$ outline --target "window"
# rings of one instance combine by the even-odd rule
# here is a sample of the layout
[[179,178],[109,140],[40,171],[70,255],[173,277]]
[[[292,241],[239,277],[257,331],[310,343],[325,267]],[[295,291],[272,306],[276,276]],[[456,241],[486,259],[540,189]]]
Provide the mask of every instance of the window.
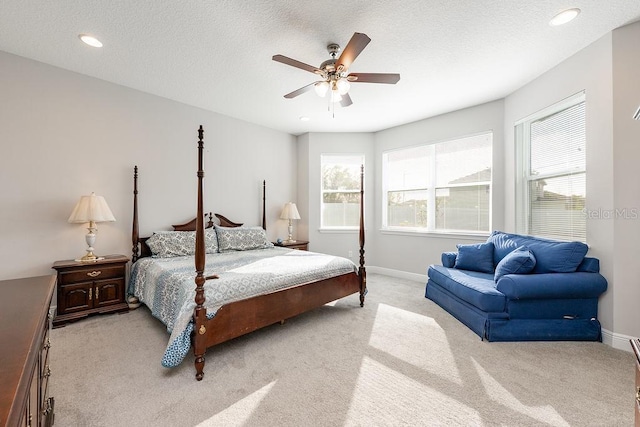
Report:
[[586,241],[586,217],[584,213],[586,197],[586,117],[585,94],[581,92],[516,124],[516,135],[519,183],[517,187],[517,228],[519,232],[539,236],[557,239]]
[[490,232],[492,151],[492,133],[490,132],[439,143],[406,148],[383,153],[383,228],[412,231],[461,232]]
[[364,163],[364,154],[321,154],[322,183],[321,222],[321,228],[331,228],[350,229],[359,227],[360,213],[361,167]]

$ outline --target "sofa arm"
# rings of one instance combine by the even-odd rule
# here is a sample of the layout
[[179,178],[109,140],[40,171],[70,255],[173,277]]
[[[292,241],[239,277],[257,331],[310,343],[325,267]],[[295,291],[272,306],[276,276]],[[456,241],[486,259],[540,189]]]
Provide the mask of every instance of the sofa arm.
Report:
[[551,273],[529,274],[512,274],[504,275],[497,283],[497,289],[512,300],[519,299],[550,299],[593,298],[597,297],[607,289],[607,280],[598,273],[576,272],[574,273]]
[[441,258],[443,267],[452,268],[454,267],[457,256],[457,252],[443,252]]
[[584,258],[580,265],[578,266],[577,271],[580,272],[584,272],[599,273],[600,269],[599,260],[596,258],[588,257],[584,257]]

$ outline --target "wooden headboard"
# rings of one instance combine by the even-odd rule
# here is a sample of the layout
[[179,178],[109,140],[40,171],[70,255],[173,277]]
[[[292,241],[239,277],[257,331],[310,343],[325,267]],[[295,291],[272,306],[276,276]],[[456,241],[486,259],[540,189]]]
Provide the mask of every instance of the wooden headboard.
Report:
[[[140,238],[139,233],[138,210],[138,202],[137,198],[138,192],[138,165],[134,166],[134,188],[132,238],[132,262],[136,262],[139,258],[148,257],[152,255],[151,251],[146,242],[150,236]],[[213,215],[217,218],[220,226],[227,227],[240,227],[244,223],[235,222],[222,215],[217,213],[213,214],[210,212],[203,215],[205,228],[210,228],[214,226]],[[172,225],[173,231],[196,231],[197,220],[195,218],[185,223]],[[266,231],[266,180],[263,180],[262,217],[262,226]]]

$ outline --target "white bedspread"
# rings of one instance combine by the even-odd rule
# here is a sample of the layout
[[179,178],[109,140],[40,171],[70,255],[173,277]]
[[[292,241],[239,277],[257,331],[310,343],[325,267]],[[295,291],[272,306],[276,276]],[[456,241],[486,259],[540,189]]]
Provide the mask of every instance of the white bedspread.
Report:
[[[348,259],[329,255],[274,247],[273,248],[212,254],[206,254],[205,276],[216,274],[220,279],[209,280],[204,284],[207,313],[207,317],[212,318],[220,307],[228,303],[310,282],[329,278],[357,271],[356,265]],[[195,265],[193,256],[167,258],[142,258],[132,266],[129,287],[129,294],[134,295],[150,308],[152,314],[164,323],[171,334],[162,362],[163,366],[170,367],[177,366],[183,360],[190,348],[190,334],[193,328],[192,316],[195,305]]]

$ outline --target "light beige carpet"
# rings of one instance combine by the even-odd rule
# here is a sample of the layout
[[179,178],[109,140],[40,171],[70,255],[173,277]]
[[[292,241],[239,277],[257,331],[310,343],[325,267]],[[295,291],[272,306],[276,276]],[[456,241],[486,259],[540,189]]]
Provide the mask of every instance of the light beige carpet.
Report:
[[485,343],[445,311],[424,297],[424,284],[370,273],[365,308],[360,308],[357,294],[335,303],[208,350],[204,380],[195,382],[192,354],[180,367],[168,370],[159,364],[169,336],[164,327],[144,307],[126,314],[97,316],[52,331],[51,364],[51,394],[56,398],[56,426],[487,426],[633,426],[634,368],[632,354],[596,342]]

